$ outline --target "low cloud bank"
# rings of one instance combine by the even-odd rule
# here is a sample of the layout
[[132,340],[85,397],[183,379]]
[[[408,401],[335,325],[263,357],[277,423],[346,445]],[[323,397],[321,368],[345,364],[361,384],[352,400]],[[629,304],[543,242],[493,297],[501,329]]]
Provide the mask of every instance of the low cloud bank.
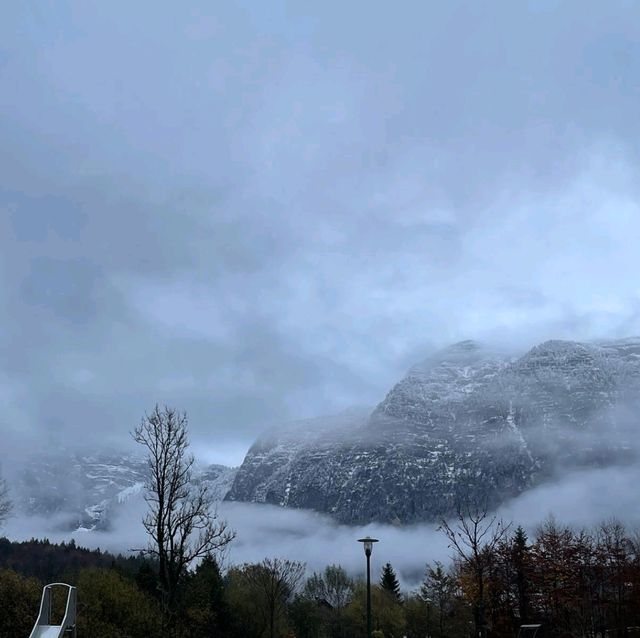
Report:
[[[327,516],[303,510],[289,510],[267,505],[240,503],[221,503],[218,514],[238,533],[225,558],[226,565],[257,561],[268,556],[282,556],[306,562],[309,571],[322,570],[327,564],[339,563],[354,575],[363,575],[365,565],[362,548],[356,539],[368,534],[381,540],[374,550],[373,563],[374,575],[387,560],[393,564],[406,588],[416,587],[423,575],[425,563],[437,560],[448,562],[451,552],[443,535],[433,523],[401,527],[373,524],[361,527],[337,524]],[[530,533],[552,513],[560,522],[578,526],[591,526],[614,516],[632,527],[640,526],[640,495],[635,487],[640,482],[640,466],[630,466],[625,468],[603,469],[572,473],[558,482],[536,488],[505,504],[497,513],[504,518],[524,526]],[[112,529],[107,532],[61,532],[60,525],[66,517],[15,517],[8,521],[3,531],[10,539],[47,538],[53,541],[75,539],[78,544],[120,552],[143,547],[146,542],[141,520],[145,505],[142,496],[137,496],[126,503],[114,514]]]
[[636,487],[640,482],[640,466],[635,465],[626,467],[593,469],[573,472],[565,476],[560,481],[543,485],[528,491],[503,506],[500,510],[500,515],[532,530],[552,513],[562,523],[578,527],[594,525],[606,519],[616,518],[622,521],[630,527],[640,527],[640,495]]

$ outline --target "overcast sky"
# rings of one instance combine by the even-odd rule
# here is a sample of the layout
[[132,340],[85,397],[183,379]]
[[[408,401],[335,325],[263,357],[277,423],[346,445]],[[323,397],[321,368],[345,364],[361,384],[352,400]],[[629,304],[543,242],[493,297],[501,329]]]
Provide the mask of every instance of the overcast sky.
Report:
[[210,460],[236,463],[264,424],[335,412],[354,404],[375,405],[406,369],[432,349],[464,338],[497,339],[529,345],[546,338],[585,338],[640,334],[640,4],[632,1],[433,2],[305,1],[202,2],[21,0],[0,6],[0,422],[6,442],[33,435],[49,446],[118,444],[155,401],[187,410],[197,450]]

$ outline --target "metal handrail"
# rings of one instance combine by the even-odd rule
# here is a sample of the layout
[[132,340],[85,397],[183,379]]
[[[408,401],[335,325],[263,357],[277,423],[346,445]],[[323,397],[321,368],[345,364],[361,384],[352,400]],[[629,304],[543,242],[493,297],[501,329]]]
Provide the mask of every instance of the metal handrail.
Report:
[[75,638],[76,634],[77,588],[65,583],[52,583],[45,586],[43,589],[39,613],[31,635],[33,637],[38,635],[38,627],[47,626],[51,626],[52,612],[52,598],[51,593],[53,587],[65,587],[68,589],[64,615],[60,626],[60,636],[63,636],[70,631],[73,638]]
[[62,622],[63,633],[71,628],[72,632],[72,636],[75,638],[76,632],[76,623],[77,591],[75,587],[69,586],[67,585],[68,589],[67,602],[64,616]]

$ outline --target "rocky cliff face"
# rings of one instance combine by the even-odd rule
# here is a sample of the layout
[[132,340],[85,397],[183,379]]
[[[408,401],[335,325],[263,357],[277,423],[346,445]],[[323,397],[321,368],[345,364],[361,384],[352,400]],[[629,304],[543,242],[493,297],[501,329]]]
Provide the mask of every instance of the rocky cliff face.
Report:
[[626,463],[636,459],[633,442],[637,435],[635,407],[640,401],[640,339],[592,343],[548,341],[517,357],[465,341],[437,353],[409,371],[369,416],[345,416],[296,424],[265,434],[250,449],[227,496],[229,500],[264,502],[289,507],[308,508],[328,513],[344,523],[366,523],[374,520],[405,523],[435,519],[451,513],[461,499],[483,500],[492,507],[561,472],[585,465]]
[[[113,518],[124,503],[143,492],[147,468],[145,459],[134,455],[112,454],[61,454],[36,455],[28,459],[13,485],[12,496],[19,513],[55,518],[63,528],[69,530],[108,530]],[[213,499],[219,501],[225,497],[235,476],[236,469],[218,465],[197,469],[193,482],[206,484]]]

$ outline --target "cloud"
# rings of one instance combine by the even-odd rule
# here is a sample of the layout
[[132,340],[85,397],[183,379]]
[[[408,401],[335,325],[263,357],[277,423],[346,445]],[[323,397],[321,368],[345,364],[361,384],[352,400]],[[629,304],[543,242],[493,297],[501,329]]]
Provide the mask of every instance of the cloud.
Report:
[[[323,570],[328,564],[340,564],[353,575],[361,576],[365,565],[362,547],[356,540],[366,534],[379,537],[380,542],[376,547],[373,568],[377,571],[387,560],[392,562],[407,585],[413,585],[421,578],[425,561],[437,558],[445,561],[448,553],[444,537],[431,524],[405,529],[374,525],[360,528],[336,525],[330,518],[309,511],[284,509],[273,506],[237,503],[223,503],[219,509],[219,516],[228,522],[237,535],[225,554],[224,562],[227,566],[249,562],[258,562],[267,557],[284,557],[305,562],[309,572]],[[132,549],[145,548],[147,540],[141,522],[144,505],[141,499],[132,499],[117,512],[109,532],[65,532],[60,530],[68,521],[64,514],[51,518],[25,517],[10,519],[1,532],[9,538],[18,540],[34,537],[46,537],[55,542],[74,538],[81,546],[125,553]]]
[[[362,577],[365,566],[362,548],[357,539],[367,534],[381,540],[374,548],[373,569],[374,576],[386,562],[392,562],[406,590],[417,587],[423,576],[426,563],[439,560],[447,564],[453,555],[443,534],[431,523],[403,527],[375,524],[359,527],[335,524],[329,517],[310,511],[279,508],[275,506],[241,503],[221,503],[218,513],[238,534],[226,553],[224,562],[226,566],[259,561],[266,557],[284,557],[305,562],[309,573],[322,570],[328,564],[340,564],[354,576]],[[639,511],[640,497],[633,488],[640,478],[640,468],[635,465],[630,467],[584,470],[570,473],[558,480],[528,491],[500,508],[497,514],[505,520],[524,527],[532,538],[537,527],[553,514],[560,523],[580,527],[592,527],[614,516],[635,530],[640,524]],[[146,541],[141,521],[145,506],[139,495],[131,499],[114,512],[112,528],[107,532],[62,532],[61,527],[69,522],[64,514],[45,519],[34,517],[15,517],[9,520],[2,531],[8,538],[19,539],[48,537],[52,541],[68,540],[71,536],[82,546],[120,552],[143,547]]]
[[13,89],[0,104],[0,331],[3,431],[54,446],[124,442],[130,429],[157,400],[189,412],[194,443],[213,460],[237,463],[257,432],[269,423],[336,412],[352,404],[376,404],[404,371],[433,348],[464,338],[496,338],[529,345],[548,337],[622,336],[640,330],[637,245],[640,233],[637,180],[639,130],[636,79],[638,7],[629,2],[503,3],[488,8],[461,1],[439,6],[412,1],[401,9],[381,4],[327,2],[310,10],[278,3],[270,7],[195,3],[176,9],[152,4],[93,6],[71,0],[63,6],[30,3],[0,8],[0,79]]
[[558,521],[576,527],[591,527],[607,519],[615,518],[624,522],[632,528],[639,528],[640,518],[637,514],[639,499],[632,488],[640,477],[640,468],[636,465],[624,468],[605,468],[572,472],[557,483],[550,483],[529,491],[501,508],[501,513],[506,520],[513,520],[526,526],[531,532],[550,515],[554,515]]

